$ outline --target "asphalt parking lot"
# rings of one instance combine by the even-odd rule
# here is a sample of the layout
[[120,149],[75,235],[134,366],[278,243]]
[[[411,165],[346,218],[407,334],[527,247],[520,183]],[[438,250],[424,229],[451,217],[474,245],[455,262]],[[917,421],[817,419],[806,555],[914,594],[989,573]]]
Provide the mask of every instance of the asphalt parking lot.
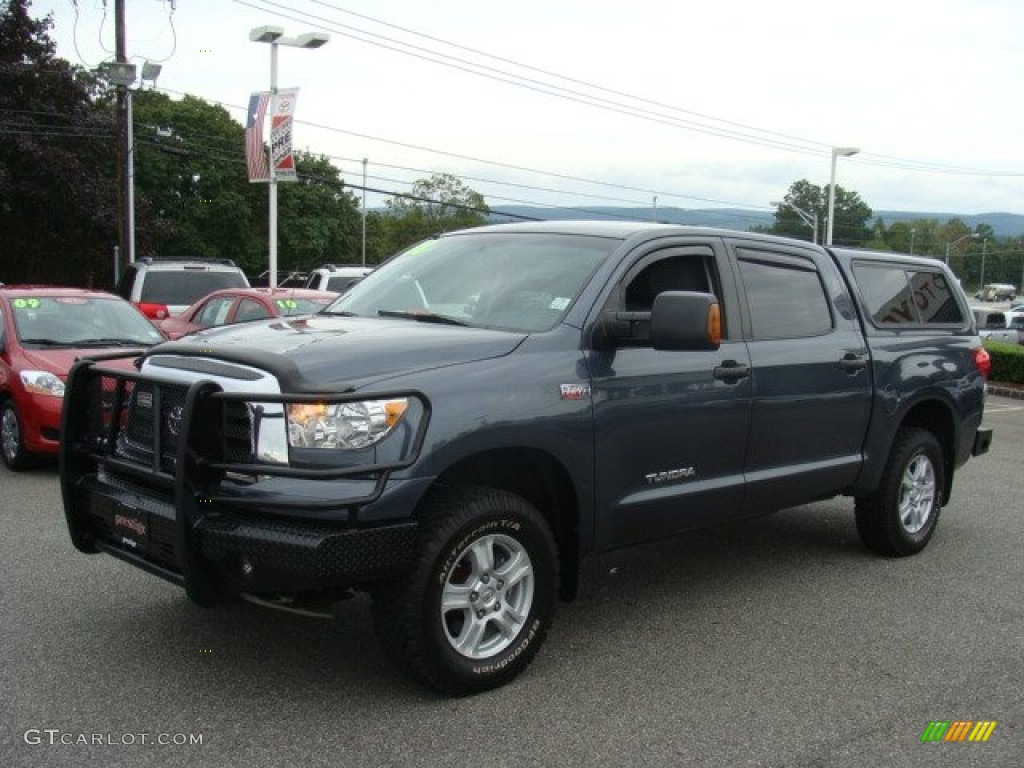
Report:
[[[405,680],[388,666],[372,634],[367,600],[357,598],[340,605],[334,621],[284,615],[244,603],[209,611],[192,606],[177,588],[105,556],[88,557],[74,552],[64,527],[54,466],[17,475],[0,466],[0,641],[0,766],[307,766],[1014,766],[1024,765],[1024,510],[1020,467],[1024,433],[1024,401],[990,396],[986,422],[996,430],[991,452],[963,469],[931,545],[920,556],[891,561],[869,555],[857,540],[850,499],[837,499],[784,512],[743,526],[727,527],[606,555],[586,564],[579,600],[560,607],[552,633],[530,670],[502,690],[466,699],[442,699]],[[995,721],[987,742],[921,742],[931,721]]]

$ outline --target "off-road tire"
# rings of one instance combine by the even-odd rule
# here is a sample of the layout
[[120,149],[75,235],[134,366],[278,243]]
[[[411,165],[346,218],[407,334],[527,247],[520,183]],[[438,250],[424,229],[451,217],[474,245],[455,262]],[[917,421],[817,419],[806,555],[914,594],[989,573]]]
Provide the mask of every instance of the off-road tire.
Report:
[[398,667],[418,681],[446,694],[468,695],[507,684],[527,667],[542,643],[551,623],[558,584],[558,555],[552,532],[540,512],[520,496],[500,490],[482,487],[469,487],[439,495],[429,502],[422,518],[419,554],[408,576],[385,585],[373,592],[374,629],[386,653]]
[[945,465],[940,445],[932,433],[920,428],[906,427],[899,430],[895,439],[878,489],[871,495],[857,498],[855,508],[857,529],[863,543],[869,549],[884,556],[901,557],[917,553],[927,545],[936,528],[940,514],[945,480]]

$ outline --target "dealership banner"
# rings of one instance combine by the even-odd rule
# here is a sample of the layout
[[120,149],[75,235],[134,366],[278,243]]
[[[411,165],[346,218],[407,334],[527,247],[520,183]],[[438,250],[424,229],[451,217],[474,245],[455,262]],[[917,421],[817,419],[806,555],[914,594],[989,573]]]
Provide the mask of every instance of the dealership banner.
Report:
[[273,166],[275,179],[279,181],[293,181],[297,180],[292,144],[293,117],[299,88],[278,89],[271,122],[271,162]]

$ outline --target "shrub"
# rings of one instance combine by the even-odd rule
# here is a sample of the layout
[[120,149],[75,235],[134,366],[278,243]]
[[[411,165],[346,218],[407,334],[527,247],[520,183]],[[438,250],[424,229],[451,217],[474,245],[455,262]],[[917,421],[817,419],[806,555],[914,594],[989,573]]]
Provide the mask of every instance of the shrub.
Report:
[[988,342],[984,345],[991,357],[991,372],[989,380],[995,382],[1024,383],[1024,345],[1019,345],[995,342]]

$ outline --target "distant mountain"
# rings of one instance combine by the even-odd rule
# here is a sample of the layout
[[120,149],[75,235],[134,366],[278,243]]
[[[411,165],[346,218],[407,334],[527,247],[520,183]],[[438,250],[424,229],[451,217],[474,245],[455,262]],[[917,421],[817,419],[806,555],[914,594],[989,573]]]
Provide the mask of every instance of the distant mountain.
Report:
[[[728,208],[700,209],[658,208],[656,212],[649,208],[606,207],[596,206],[583,209],[570,209],[521,206],[499,206],[491,209],[490,221],[494,223],[519,219],[538,220],[596,220],[600,219],[627,220],[645,220],[684,225],[713,227],[746,231],[756,227],[770,227],[775,222],[772,212],[762,212]],[[872,219],[881,218],[887,226],[900,221],[931,219],[943,222],[956,218],[972,229],[981,224],[990,225],[997,237],[1024,237],[1024,215],[998,212],[971,215],[951,213],[896,211],[875,211]]]

